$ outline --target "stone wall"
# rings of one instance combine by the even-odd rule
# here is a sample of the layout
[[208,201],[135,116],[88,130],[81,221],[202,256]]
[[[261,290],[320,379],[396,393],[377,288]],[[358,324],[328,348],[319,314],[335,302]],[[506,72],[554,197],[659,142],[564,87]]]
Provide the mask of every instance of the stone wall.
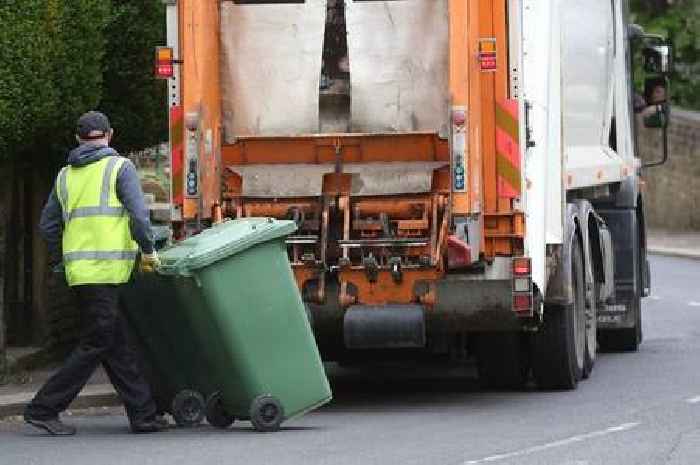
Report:
[[[669,161],[662,166],[644,169],[644,175],[647,191],[645,196],[647,219],[649,228],[675,232],[700,231],[700,112],[692,112],[673,108],[669,131]],[[662,139],[660,130],[640,129],[639,148],[642,159],[646,161],[660,158],[662,153]]]
[[5,301],[4,294],[6,272],[5,257],[9,207],[11,200],[10,195],[11,189],[10,174],[8,164],[4,162],[0,162],[0,375],[2,375],[4,364],[5,346],[6,344],[4,318]]

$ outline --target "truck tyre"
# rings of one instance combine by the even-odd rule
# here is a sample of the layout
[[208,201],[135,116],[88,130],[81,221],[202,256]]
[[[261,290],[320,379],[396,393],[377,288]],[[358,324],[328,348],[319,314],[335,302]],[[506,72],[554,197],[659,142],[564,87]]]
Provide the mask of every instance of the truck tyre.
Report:
[[533,355],[533,374],[540,389],[575,389],[578,381],[582,378],[585,358],[585,305],[584,286],[585,278],[580,244],[577,239],[573,244],[572,257],[572,286],[574,295],[573,304],[560,307],[556,306],[546,306],[543,325],[539,332],[535,335]]
[[523,336],[519,333],[511,332],[507,333],[481,333],[476,336],[476,345],[477,365],[480,382],[483,387],[489,389],[521,389],[526,383],[529,370],[527,350]]
[[582,375],[584,379],[588,378],[592,372],[595,362],[597,351],[597,312],[600,289],[600,284],[596,281],[594,276],[593,281],[593,294],[591,304],[589,308],[586,308],[586,344],[584,366]]

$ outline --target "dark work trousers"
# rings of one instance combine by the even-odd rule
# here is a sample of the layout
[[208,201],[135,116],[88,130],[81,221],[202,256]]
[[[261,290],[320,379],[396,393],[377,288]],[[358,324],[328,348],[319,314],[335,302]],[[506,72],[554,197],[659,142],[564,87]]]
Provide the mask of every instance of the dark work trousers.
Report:
[[50,378],[26,408],[25,415],[32,418],[45,420],[55,418],[70,405],[85,385],[100,363],[104,366],[111,382],[124,403],[131,424],[139,423],[153,419],[156,409],[149,386],[142,375],[134,350],[129,346],[124,318],[119,309],[119,285],[87,285],[73,287],[80,310],[81,334],[78,346],[69,356],[61,369]]

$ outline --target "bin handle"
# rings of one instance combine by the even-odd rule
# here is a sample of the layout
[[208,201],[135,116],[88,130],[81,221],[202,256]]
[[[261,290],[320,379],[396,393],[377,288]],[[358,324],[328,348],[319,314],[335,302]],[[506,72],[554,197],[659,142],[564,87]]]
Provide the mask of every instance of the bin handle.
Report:
[[192,273],[188,272],[186,267],[183,266],[183,262],[189,258],[189,255],[186,255],[170,264],[161,263],[157,268],[156,271],[161,274],[179,274],[183,276],[192,276]]

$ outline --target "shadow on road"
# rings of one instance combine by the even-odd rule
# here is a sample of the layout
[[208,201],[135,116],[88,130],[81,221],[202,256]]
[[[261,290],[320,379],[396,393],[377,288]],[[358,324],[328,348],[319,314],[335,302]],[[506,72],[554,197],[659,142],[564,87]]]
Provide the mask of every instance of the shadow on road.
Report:
[[397,408],[406,409],[451,404],[463,406],[473,404],[485,405],[491,400],[495,402],[502,402],[505,396],[511,399],[526,395],[530,388],[519,391],[488,391],[480,386],[475,369],[472,365],[418,364],[407,362],[372,364],[343,367],[333,364],[327,365],[327,372],[332,386],[334,397],[333,402],[322,410],[391,410]]

